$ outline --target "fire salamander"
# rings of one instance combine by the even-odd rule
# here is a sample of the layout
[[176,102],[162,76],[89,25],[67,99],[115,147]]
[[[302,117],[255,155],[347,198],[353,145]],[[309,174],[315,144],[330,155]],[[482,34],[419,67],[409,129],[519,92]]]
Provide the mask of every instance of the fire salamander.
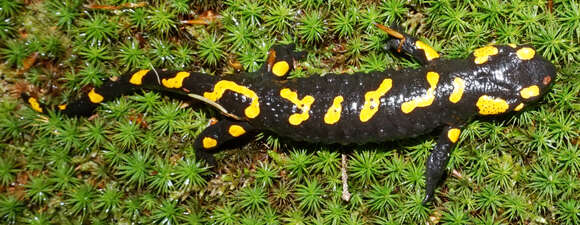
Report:
[[[466,59],[443,59],[440,54],[427,44],[402,32],[380,25],[376,25],[393,37],[385,45],[387,49],[408,54],[422,64],[420,69],[387,70],[367,73],[335,74],[288,80],[284,78],[294,68],[295,62],[305,55],[301,52],[296,52],[293,45],[275,46],[270,50],[266,63],[256,72],[224,77],[212,76],[196,72],[145,69],[130,73],[114,81],[109,81],[100,87],[92,89],[78,100],[55,108],[64,114],[74,116],[89,116],[100,103],[143,89],[167,91],[190,96],[206,102],[220,110],[227,118],[209,125],[195,140],[194,147],[200,153],[207,154],[227,142],[256,130],[267,130],[298,141],[327,143],[358,144],[373,142],[382,142],[417,136],[441,129],[441,133],[426,163],[426,189],[425,202],[431,198],[449,160],[451,151],[459,140],[462,127],[474,116],[499,115],[521,110],[527,105],[538,100],[547,90],[556,74],[554,66],[539,55],[530,46],[502,45],[490,45],[477,49]],[[39,112],[46,112],[47,108],[32,97],[22,95],[30,107]]]

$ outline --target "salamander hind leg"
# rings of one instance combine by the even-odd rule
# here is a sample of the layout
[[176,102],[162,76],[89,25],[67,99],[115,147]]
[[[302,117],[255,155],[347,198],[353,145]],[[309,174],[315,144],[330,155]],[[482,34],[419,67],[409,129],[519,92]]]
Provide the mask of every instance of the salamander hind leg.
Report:
[[215,167],[216,163],[215,159],[213,155],[220,146],[225,143],[234,139],[239,138],[254,130],[254,129],[250,124],[246,122],[238,121],[222,120],[222,121],[213,122],[203,131],[199,134],[194,143],[194,147],[196,154],[198,158],[206,161],[210,165]]
[[426,194],[423,203],[425,204],[430,201],[433,197],[435,189],[440,181],[445,171],[445,168],[450,158],[451,152],[459,139],[460,129],[456,127],[446,127],[441,134],[438,139],[437,144],[432,151],[426,163],[426,171],[425,175],[426,179]]
[[268,53],[268,57],[266,61],[260,70],[260,73],[271,78],[282,79],[290,73],[294,68],[296,62],[303,59],[306,55],[306,53],[301,51],[299,52],[295,50],[295,44],[291,44],[287,45],[275,45],[270,49]]
[[392,38],[386,43],[386,48],[394,50],[399,53],[403,52],[409,55],[418,61],[423,65],[429,64],[440,57],[439,53],[427,44],[403,32],[398,29],[388,27],[380,24],[376,24],[377,27],[382,30],[389,34]]

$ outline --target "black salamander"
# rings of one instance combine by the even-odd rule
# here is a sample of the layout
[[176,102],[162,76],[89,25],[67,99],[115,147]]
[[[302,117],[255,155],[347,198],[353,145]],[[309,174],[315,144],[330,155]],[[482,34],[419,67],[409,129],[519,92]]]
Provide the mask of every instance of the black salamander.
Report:
[[[436,186],[443,174],[451,152],[459,138],[463,126],[474,116],[498,115],[520,110],[527,105],[538,100],[547,90],[556,73],[554,66],[539,55],[530,46],[502,45],[490,45],[477,49],[466,59],[444,59],[431,47],[413,37],[381,25],[376,26],[393,36],[385,46],[390,49],[408,54],[423,65],[418,69],[392,70],[349,74],[331,74],[288,80],[284,78],[304,54],[294,51],[294,45],[275,46],[270,50],[267,61],[259,71],[232,76],[220,77],[185,71],[141,70],[128,74],[92,90],[76,101],[58,106],[54,109],[71,116],[89,116],[100,103],[143,89],[166,91],[187,95],[206,102],[218,108],[228,118],[209,125],[195,140],[194,147],[200,155],[207,155],[224,143],[256,130],[267,130],[298,141],[349,144],[387,141],[417,136],[443,128],[426,166],[426,202],[432,197]],[[37,112],[46,112],[46,107],[34,98],[24,95],[25,100]]]

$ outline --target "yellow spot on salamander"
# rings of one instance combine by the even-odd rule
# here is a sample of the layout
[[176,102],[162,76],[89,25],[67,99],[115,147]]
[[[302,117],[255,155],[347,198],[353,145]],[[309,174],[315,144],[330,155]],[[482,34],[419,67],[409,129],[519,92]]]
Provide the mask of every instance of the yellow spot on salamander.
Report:
[[252,99],[251,103],[245,110],[245,114],[247,117],[252,119],[258,116],[260,112],[258,95],[255,92],[244,86],[239,85],[232,81],[225,80],[221,80],[215,84],[213,92],[205,92],[204,97],[210,100],[215,102],[222,98],[223,94],[228,90],[244,95],[248,98]]
[[58,105],[59,110],[61,110],[61,111],[66,109],[67,105],[65,104],[60,104],[62,105]]
[[217,140],[213,138],[209,137],[204,137],[202,141],[202,144],[205,149],[213,148],[213,147],[217,146]]
[[453,103],[456,103],[460,101],[462,97],[465,87],[465,81],[462,79],[458,77],[456,77],[453,81],[453,85],[454,87],[452,92],[450,96],[449,97],[449,101]]
[[484,46],[486,47],[479,48],[475,50],[473,54],[475,57],[475,58],[474,62],[477,64],[482,64],[488,61],[489,57],[490,56],[498,54],[498,50],[496,47],[492,46]]
[[93,103],[99,103],[103,101],[104,99],[105,98],[101,95],[95,92],[95,91],[94,87],[88,94],[89,100]]
[[131,77],[129,81],[132,84],[137,85],[141,85],[142,83],[142,78],[150,71],[148,70],[139,70],[138,72],[134,73]]
[[520,111],[524,106],[524,104],[522,103],[518,104],[514,109],[516,111]]
[[453,128],[449,130],[447,134],[448,138],[452,143],[456,143],[458,140],[461,132],[460,129],[456,128]]
[[238,137],[246,133],[246,130],[241,126],[237,125],[233,125],[229,127],[228,131],[230,135],[234,137]]
[[277,76],[280,77],[286,75],[286,74],[289,70],[290,69],[289,64],[285,61],[279,61],[274,64],[272,68],[272,73]]
[[162,85],[168,88],[181,88],[183,84],[184,79],[190,76],[190,73],[186,72],[178,72],[175,77],[167,79],[162,79]]
[[293,125],[298,125],[309,118],[309,114],[310,108],[313,103],[315,100],[312,96],[308,95],[301,99],[303,100],[298,99],[298,97],[297,92],[292,91],[288,88],[285,88],[280,91],[280,96],[288,100],[294,104],[297,108],[301,110],[301,113],[296,113],[292,114],[289,118],[289,123]]
[[533,58],[535,54],[535,50],[531,48],[527,47],[523,47],[525,48],[518,49],[516,53],[519,59],[520,58],[522,60],[528,60]]
[[344,100],[342,96],[338,96],[333,99],[333,103],[329,108],[324,117],[324,122],[327,124],[334,124],[340,120],[342,109],[342,104],[343,100]]
[[526,88],[522,88],[524,89],[520,90],[520,94],[522,98],[527,99],[534,97],[539,96],[539,92],[540,92],[539,88],[537,85],[533,85]]
[[427,60],[430,61],[433,59],[439,58],[440,57],[436,50],[435,50],[430,46],[421,41],[416,41],[416,43],[415,44],[418,49],[423,49]]
[[426,94],[407,102],[405,102],[401,105],[401,109],[403,113],[407,114],[412,112],[415,108],[420,107],[425,107],[430,106],[433,102],[435,98],[435,90],[439,80],[439,74],[435,72],[428,72],[427,75],[427,80],[430,86],[430,88],[428,89]]
[[386,94],[392,87],[392,79],[384,79],[376,90],[367,92],[365,95],[365,101],[363,107],[359,116],[360,122],[366,122],[369,120],[378,112],[380,104],[380,98]]
[[43,110],[40,106],[40,105],[36,99],[37,98],[30,97],[29,99],[28,97],[28,102],[33,110],[34,110],[41,113],[43,112]]
[[495,115],[503,113],[507,111],[509,107],[509,105],[504,99],[491,97],[492,96],[482,95],[478,100],[476,104],[476,105],[479,110],[479,114],[484,115]]
[[507,45],[510,46],[512,48],[516,48],[517,47],[516,44],[511,43]]

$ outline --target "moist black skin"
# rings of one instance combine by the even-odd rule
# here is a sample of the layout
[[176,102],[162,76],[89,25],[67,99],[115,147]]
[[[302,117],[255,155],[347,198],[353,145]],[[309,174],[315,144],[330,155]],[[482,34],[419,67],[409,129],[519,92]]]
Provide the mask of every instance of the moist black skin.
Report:
[[[221,77],[192,72],[181,79],[175,79],[187,71],[138,70],[106,83],[63,107],[47,107],[39,102],[35,108],[36,99],[23,95],[24,100],[37,111],[55,110],[70,116],[90,116],[99,104],[144,89],[178,93],[206,101],[220,110],[227,118],[210,125],[199,135],[194,143],[196,151],[211,164],[215,164],[212,154],[224,143],[256,130],[266,130],[295,140],[316,143],[362,144],[372,142],[377,143],[414,137],[437,130],[442,130],[437,143],[427,161],[426,170],[426,192],[424,202],[430,201],[460,134],[461,128],[475,116],[499,115],[521,110],[524,106],[536,101],[545,94],[556,74],[554,66],[540,56],[529,46],[488,46],[478,50],[465,59],[443,59],[431,47],[404,33],[377,25],[394,37],[385,45],[387,49],[408,54],[422,64],[420,69],[389,70],[366,73],[313,75],[308,78],[288,80],[284,78],[305,54],[294,50],[294,45],[275,46],[270,50],[268,60],[259,71]],[[303,111],[301,102],[297,104],[281,93],[283,89],[297,94],[295,100],[313,99],[308,110]],[[339,95],[341,99],[339,118],[324,120]],[[371,94],[376,91],[373,106],[374,113],[363,113],[367,94]],[[207,94],[219,92],[218,83],[230,82],[218,97]],[[292,115],[307,113],[309,117],[291,121]],[[179,84],[165,85],[164,80],[181,80]],[[411,110],[407,107],[414,100],[419,103]],[[463,81],[463,87],[457,84],[457,80]],[[252,108],[252,102],[260,105]]]

